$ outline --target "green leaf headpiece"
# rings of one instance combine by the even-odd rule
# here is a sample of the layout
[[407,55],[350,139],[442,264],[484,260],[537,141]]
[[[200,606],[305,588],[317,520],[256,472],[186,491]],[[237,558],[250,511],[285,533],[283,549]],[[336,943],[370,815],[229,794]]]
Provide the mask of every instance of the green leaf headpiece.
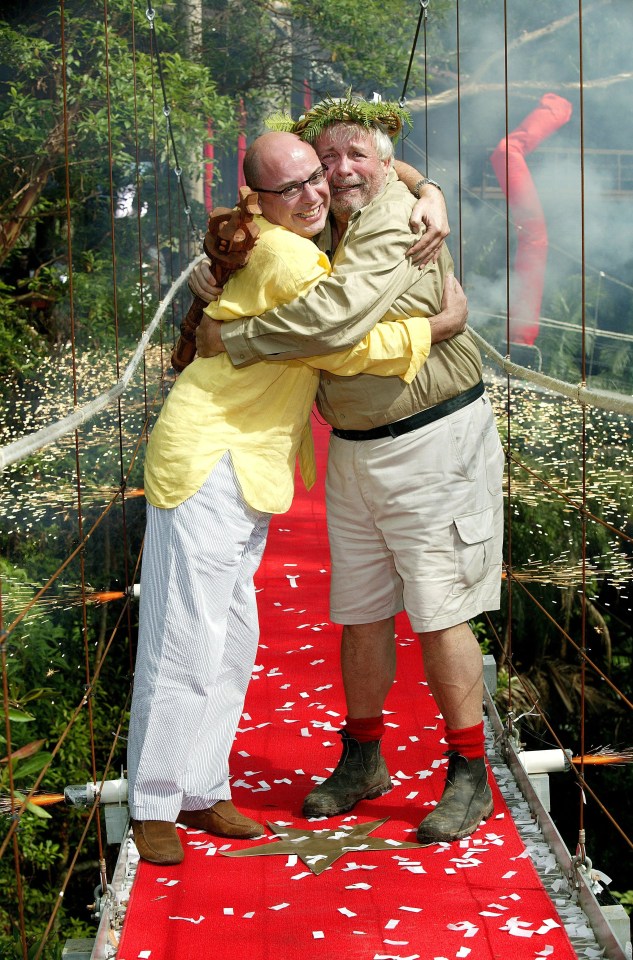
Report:
[[327,126],[337,122],[351,122],[367,128],[376,126],[384,130],[392,140],[397,140],[404,124],[411,127],[412,123],[410,113],[394,101],[368,101],[352,95],[350,90],[344,98],[333,98],[328,96],[295,121],[287,114],[279,113],[271,115],[266,121],[266,126],[272,130],[296,133],[304,140],[311,143],[320,135]]

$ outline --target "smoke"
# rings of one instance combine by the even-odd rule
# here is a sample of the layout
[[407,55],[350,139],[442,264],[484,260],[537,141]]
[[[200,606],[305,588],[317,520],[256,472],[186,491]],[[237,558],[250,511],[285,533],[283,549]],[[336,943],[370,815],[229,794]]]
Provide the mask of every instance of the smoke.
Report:
[[[489,161],[494,148],[537,106],[544,93],[553,93],[572,102],[571,120],[526,158],[545,218],[549,242],[541,316],[579,324],[582,298],[581,276],[584,250],[586,314],[602,330],[633,334],[633,255],[631,251],[630,224],[633,211],[633,128],[629,119],[633,90],[630,51],[633,46],[633,21],[628,0],[602,0],[585,9],[583,17],[583,103],[578,84],[580,69],[578,6],[575,0],[507,4],[507,25],[501,0],[473,3],[459,5],[459,69],[461,100],[459,112],[456,101],[429,110],[426,120],[420,99],[414,103],[414,131],[405,148],[405,159],[424,169],[426,153],[429,175],[441,183],[447,199],[452,232],[448,242],[468,292],[473,326],[480,326],[494,345],[505,353],[508,290],[507,267],[510,263],[510,301],[518,283],[513,269],[516,250],[516,227],[506,221],[507,205]],[[430,78],[430,98],[457,85],[457,23],[454,9],[443,23],[430,19],[429,43],[434,63],[442,50],[447,51],[445,73]],[[554,362],[545,325],[539,335],[546,373]],[[617,348],[633,353],[633,344],[620,340]],[[503,56],[507,32],[507,83]],[[565,335],[581,341],[573,330]]]

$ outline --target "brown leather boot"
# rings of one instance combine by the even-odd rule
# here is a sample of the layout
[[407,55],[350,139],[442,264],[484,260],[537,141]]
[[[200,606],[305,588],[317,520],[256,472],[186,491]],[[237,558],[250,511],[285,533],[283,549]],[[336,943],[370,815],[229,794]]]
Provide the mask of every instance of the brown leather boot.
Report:
[[181,863],[184,858],[184,852],[174,823],[165,821],[153,820],[138,821],[132,820],[133,837],[141,859],[159,865],[172,865]]
[[485,761],[484,757],[469,760],[456,751],[450,750],[446,754],[449,758],[447,775],[442,797],[432,812],[422,821],[417,831],[417,841],[421,844],[429,844],[439,842],[449,842],[469,836],[477,829],[480,823],[490,817],[493,811],[493,797],[488,781]]
[[344,729],[339,732],[342,738],[343,746],[341,757],[333,773],[306,796],[303,805],[303,815],[307,817],[334,816],[350,810],[362,799],[375,799],[391,790],[392,784],[388,770],[380,751],[380,740],[360,742],[353,738]]
[[261,836],[265,833],[264,827],[255,821],[241,814],[235,807],[231,800],[217,802],[212,806],[206,809],[189,811],[181,810],[176,821],[189,827],[202,830],[207,833],[222,837],[238,839],[246,839]]

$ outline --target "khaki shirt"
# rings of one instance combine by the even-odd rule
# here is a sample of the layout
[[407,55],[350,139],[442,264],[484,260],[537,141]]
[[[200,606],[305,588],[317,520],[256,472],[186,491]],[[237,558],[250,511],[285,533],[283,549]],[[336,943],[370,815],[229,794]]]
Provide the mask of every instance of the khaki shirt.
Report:
[[[315,464],[309,418],[317,390],[321,368],[342,376],[368,370],[376,380],[384,376],[413,380],[430,349],[429,321],[404,319],[377,325],[363,341],[345,351],[279,363],[263,362],[236,370],[225,353],[212,358],[196,358],[178,378],[151,433],[145,461],[145,495],[150,504],[163,509],[175,507],[200,489],[213,467],[228,450],[246,501],[257,510],[273,513],[287,511],[294,491],[295,461],[298,455],[304,484],[309,488],[315,480]],[[330,265],[326,256],[310,241],[259,217],[255,218],[261,234],[247,266],[231,275],[220,299],[207,306],[208,314],[223,321],[258,313],[297,297],[327,275]]]
[[[353,216],[333,258],[333,275],[294,302],[261,315],[224,325],[222,336],[227,351],[236,367],[261,359],[287,359],[339,351],[355,343],[381,319],[389,320],[404,316],[434,316],[440,312],[444,277],[454,267],[449,253],[444,246],[438,262],[420,271],[404,256],[412,241],[408,220],[415,200],[391,169],[383,192]],[[403,418],[462,392],[481,380],[482,366],[479,351],[469,331],[432,346],[429,358],[409,385],[395,377],[378,378],[361,374],[347,378],[323,373],[317,400],[322,415],[333,426],[349,429],[367,429]],[[327,250],[328,237],[324,234],[319,244]]]

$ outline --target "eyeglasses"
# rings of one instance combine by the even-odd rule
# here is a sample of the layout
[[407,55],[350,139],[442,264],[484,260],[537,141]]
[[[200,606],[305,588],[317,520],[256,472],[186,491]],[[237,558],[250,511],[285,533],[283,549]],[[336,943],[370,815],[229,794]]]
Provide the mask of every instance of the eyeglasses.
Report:
[[322,183],[326,179],[327,165],[322,165],[320,169],[314,172],[310,177],[303,181],[292,183],[280,190],[265,189],[257,187],[251,188],[255,191],[261,193],[268,193],[278,195],[285,201],[289,201],[299,196],[303,191],[306,185],[316,186]]

